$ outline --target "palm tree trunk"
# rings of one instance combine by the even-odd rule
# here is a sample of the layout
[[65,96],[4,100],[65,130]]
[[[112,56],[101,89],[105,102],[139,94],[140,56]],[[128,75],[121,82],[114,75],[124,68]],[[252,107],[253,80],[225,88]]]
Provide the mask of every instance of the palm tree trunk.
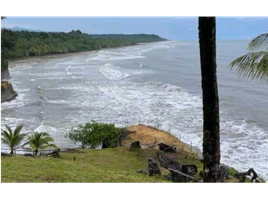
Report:
[[38,153],[38,149],[34,150],[34,155],[37,155]]
[[200,50],[201,70],[202,80],[203,102],[203,157],[204,161],[203,172],[204,175],[203,180],[205,182],[215,182],[219,181],[220,147],[219,105],[218,91],[216,69],[216,28],[216,22],[215,17],[199,17],[199,40]]

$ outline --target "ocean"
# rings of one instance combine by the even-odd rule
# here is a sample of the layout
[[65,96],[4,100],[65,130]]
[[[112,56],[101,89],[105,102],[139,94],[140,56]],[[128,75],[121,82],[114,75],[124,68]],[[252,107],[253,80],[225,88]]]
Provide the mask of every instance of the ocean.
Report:
[[[114,123],[118,126],[124,126],[141,123],[156,127],[163,130],[169,131],[183,141],[197,148],[202,150],[202,99],[199,48],[197,41],[167,41],[158,43],[142,44],[119,48],[87,52],[54,58],[48,57],[11,63],[10,72],[13,86],[19,95],[15,101],[2,103],[1,114],[1,121],[2,129],[5,124],[15,127],[19,124],[24,124],[23,131],[27,132],[32,130],[45,131],[51,134],[59,148],[78,147],[65,136],[72,127],[94,120],[100,122]],[[217,41],[218,86],[219,87],[221,127],[221,162],[242,171],[254,168],[256,172],[268,181],[268,111],[267,107],[268,85],[264,83],[239,78],[238,74],[228,66],[231,61],[247,52],[248,41]],[[3,144],[2,149],[7,148]]]

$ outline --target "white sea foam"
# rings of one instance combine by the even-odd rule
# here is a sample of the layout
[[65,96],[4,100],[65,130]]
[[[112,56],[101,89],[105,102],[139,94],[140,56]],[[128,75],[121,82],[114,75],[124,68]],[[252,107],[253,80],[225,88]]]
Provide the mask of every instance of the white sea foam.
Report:
[[72,74],[69,70],[72,66],[70,64],[65,70],[67,75],[72,75]]
[[[162,129],[167,130],[187,143],[192,143],[194,147],[202,149],[202,131],[203,121],[201,96],[193,94],[183,88],[163,82],[151,82],[158,77],[148,76],[141,76],[149,72],[142,62],[130,60],[148,57],[150,60],[150,55],[145,53],[153,50],[178,48],[188,43],[178,42],[164,42],[153,44],[145,44],[121,49],[103,50],[78,59],[71,59],[64,63],[55,63],[52,71],[41,71],[45,68],[31,68],[30,76],[43,87],[48,96],[41,94],[40,103],[29,104],[30,100],[36,93],[36,88],[28,91],[20,80],[24,71],[18,71],[14,75],[14,86],[20,93],[16,100],[2,104],[2,110],[10,108],[12,112],[7,111],[8,115],[2,115],[2,124],[10,124],[14,126],[18,123],[30,124],[27,120],[36,118],[35,114],[28,113],[17,119],[16,106],[27,104],[32,111],[37,105],[45,117],[53,114],[53,120],[46,118],[42,124],[37,123],[39,130],[51,131],[60,147],[72,145],[64,136],[67,129],[90,120],[113,122],[120,126],[125,126],[127,119],[129,124],[137,124],[140,118],[140,123],[158,126]],[[267,131],[261,128],[247,120],[229,114],[221,107],[221,161],[240,170],[246,170],[252,167],[268,181],[268,157],[264,152],[268,151]],[[68,96],[58,96],[59,91]],[[133,81],[132,77],[139,78],[137,82]],[[122,60],[122,66],[118,64],[118,60]],[[53,80],[53,84],[49,85],[49,80]],[[42,110],[42,106],[46,106],[46,111]],[[34,83],[28,84],[33,88]],[[61,128],[56,128],[59,124]]]
[[119,70],[114,66],[113,66],[109,63],[106,64],[100,68],[100,71],[107,79],[112,80],[118,80],[126,78],[129,76],[130,76],[130,74],[124,73]]

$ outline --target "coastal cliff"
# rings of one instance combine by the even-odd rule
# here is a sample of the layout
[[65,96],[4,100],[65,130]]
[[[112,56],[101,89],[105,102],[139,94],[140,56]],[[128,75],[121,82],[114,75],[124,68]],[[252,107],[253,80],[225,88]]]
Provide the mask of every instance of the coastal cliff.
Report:
[[14,90],[12,84],[6,81],[2,81],[1,84],[1,103],[4,102],[9,101],[15,99],[18,95]]
[[14,90],[12,84],[6,81],[6,80],[11,78],[9,72],[8,66],[8,62],[4,59],[0,59],[0,103],[2,103],[8,101],[14,100],[18,95]]
[[8,68],[6,69],[1,71],[1,80],[10,79],[11,78]]

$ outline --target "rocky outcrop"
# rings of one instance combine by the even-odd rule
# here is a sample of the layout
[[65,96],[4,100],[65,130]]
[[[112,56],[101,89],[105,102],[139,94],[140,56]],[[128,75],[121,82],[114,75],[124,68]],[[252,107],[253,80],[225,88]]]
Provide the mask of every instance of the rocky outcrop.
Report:
[[10,74],[8,69],[4,69],[6,70],[2,70],[1,73],[1,80],[6,80],[11,78]]
[[124,129],[119,140],[120,145],[130,149],[132,145],[139,143],[139,146],[143,149],[154,149],[165,150],[169,152],[183,152],[195,155],[197,158],[198,156],[197,152],[193,150],[190,146],[182,142],[173,135],[167,132],[159,130],[156,129],[148,126],[142,125],[134,125]]
[[3,54],[2,56],[0,52],[0,81],[2,81],[6,79],[10,79],[11,78],[9,73],[8,66],[8,62],[7,60],[3,58]]
[[11,83],[10,83],[6,81],[2,81],[1,84],[1,103],[4,102],[9,101],[15,99],[18,95],[14,90]]

